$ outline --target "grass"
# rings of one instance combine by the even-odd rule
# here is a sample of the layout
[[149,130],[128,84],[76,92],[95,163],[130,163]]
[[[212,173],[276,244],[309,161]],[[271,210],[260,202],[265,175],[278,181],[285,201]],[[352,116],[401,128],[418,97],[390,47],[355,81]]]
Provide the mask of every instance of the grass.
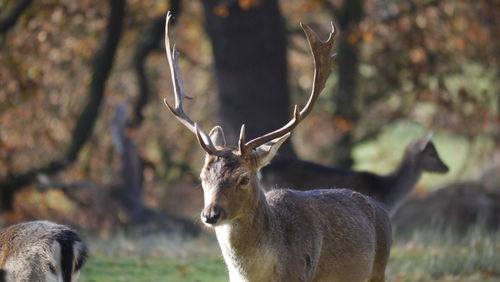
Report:
[[500,281],[500,233],[487,233],[478,228],[466,234],[457,235],[449,231],[440,233],[432,230],[419,231],[408,238],[397,239],[392,250],[389,264],[387,270],[389,281],[489,281]]
[[177,282],[188,281],[193,282],[198,281],[202,282],[225,281],[227,276],[224,263],[220,257],[217,242],[211,237],[203,236],[193,240],[186,240],[179,237],[152,236],[134,240],[119,236],[109,241],[91,240],[91,255],[81,275],[81,282],[127,282],[168,281]]
[[[212,237],[204,237],[195,240],[185,241],[179,238],[173,238],[149,237],[137,241],[119,238],[109,242],[100,242],[96,241],[91,244],[92,254],[81,276],[83,282],[100,281],[110,282],[127,281],[135,282],[158,281],[195,282],[228,281],[226,269],[216,242]],[[461,236],[456,235],[450,232],[438,232],[430,230],[423,230],[404,238],[398,238],[394,243],[389,264],[386,272],[388,281],[490,281],[500,281],[500,233],[487,233],[480,230],[475,230]]]
[[225,267],[222,261],[217,258],[185,258],[181,259],[167,258],[145,258],[123,257],[97,256],[90,260],[88,265],[82,275],[82,281],[87,282],[99,282],[104,281],[108,282],[151,281],[160,281],[173,282],[184,281],[217,282],[226,280]]

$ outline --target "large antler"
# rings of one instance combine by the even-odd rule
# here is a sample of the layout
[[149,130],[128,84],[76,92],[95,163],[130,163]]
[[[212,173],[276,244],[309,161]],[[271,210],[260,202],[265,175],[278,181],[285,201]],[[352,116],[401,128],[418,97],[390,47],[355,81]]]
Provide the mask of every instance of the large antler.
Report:
[[217,151],[209,135],[204,131],[193,121],[186,115],[183,109],[183,99],[193,99],[185,93],[183,89],[183,82],[178,61],[178,51],[176,50],[175,45],[171,49],[168,34],[168,27],[172,16],[169,11],[167,14],[165,28],[165,45],[167,57],[170,68],[171,76],[175,98],[175,107],[173,107],[168,103],[166,98],[163,99],[165,104],[178,120],[197,136],[198,141],[203,149],[210,155]]
[[322,41],[314,31],[308,26],[301,23],[301,26],[308,40],[313,57],[315,68],[311,94],[307,103],[303,109],[299,112],[299,107],[295,105],[293,117],[286,125],[274,131],[249,141],[245,143],[245,128],[243,124],[240,134],[239,145],[240,155],[247,155],[251,153],[251,151],[259,146],[284,135],[292,131],[311,111],[319,95],[323,89],[328,78],[331,72],[331,66],[335,55],[331,55],[335,33],[335,28],[332,22],[331,24],[332,30],[330,33],[329,37],[326,41]]

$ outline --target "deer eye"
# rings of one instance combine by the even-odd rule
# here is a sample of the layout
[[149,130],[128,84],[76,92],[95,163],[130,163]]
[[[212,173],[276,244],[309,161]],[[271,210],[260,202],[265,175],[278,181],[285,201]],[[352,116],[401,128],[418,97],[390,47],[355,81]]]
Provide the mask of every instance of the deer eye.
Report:
[[52,274],[56,275],[56,270],[55,266],[51,263],[48,264],[49,269]]
[[240,181],[239,184],[241,186],[245,186],[249,184],[249,177],[247,176],[243,176]]

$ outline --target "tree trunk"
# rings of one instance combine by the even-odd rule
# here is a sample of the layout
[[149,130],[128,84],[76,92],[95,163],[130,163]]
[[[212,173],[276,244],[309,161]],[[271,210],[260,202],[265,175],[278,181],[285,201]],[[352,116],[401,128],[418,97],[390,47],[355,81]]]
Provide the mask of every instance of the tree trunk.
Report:
[[[358,56],[358,40],[349,40],[349,37],[355,29],[362,17],[362,4],[360,0],[344,0],[340,15],[338,15],[341,34],[339,41],[339,48],[337,53],[338,77],[338,84],[335,95],[333,97],[336,109],[336,116],[347,121],[349,124],[355,124],[359,118],[359,114],[355,107],[358,72],[359,59]],[[353,141],[352,130],[344,133],[340,140],[334,146],[334,158],[332,163],[336,166],[345,168],[349,168],[353,165],[352,155]]]
[[[212,44],[215,63],[215,71],[219,94],[218,102],[220,123],[224,129],[229,143],[236,144],[242,123],[246,125],[248,140],[255,137],[265,134],[282,126],[291,118],[291,109],[289,103],[289,92],[287,80],[287,64],[285,31],[282,17],[276,0],[270,0],[253,3],[251,7],[240,7],[239,2],[231,1],[203,0],[206,28]],[[290,143],[285,143],[281,150],[283,154],[294,154]]]

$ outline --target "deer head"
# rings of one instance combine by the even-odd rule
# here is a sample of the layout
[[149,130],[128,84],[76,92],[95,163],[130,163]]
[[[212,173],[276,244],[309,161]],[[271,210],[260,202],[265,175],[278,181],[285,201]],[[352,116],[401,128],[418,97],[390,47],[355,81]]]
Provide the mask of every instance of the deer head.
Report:
[[204,166],[200,175],[204,194],[205,207],[201,214],[202,221],[209,225],[219,225],[242,216],[246,212],[254,205],[262,193],[258,184],[256,174],[259,169],[267,164],[272,159],[283,142],[289,137],[291,132],[311,111],[330,74],[333,57],[331,53],[335,31],[333,24],[331,33],[326,41],[321,41],[315,32],[306,25],[300,24],[306,36],[313,56],[315,68],[311,94],[307,103],[302,110],[295,106],[292,119],[281,128],[246,142],[245,131],[245,125],[242,125],[237,147],[227,146],[222,128],[218,126],[214,127],[208,134],[186,115],[183,109],[183,99],[192,99],[183,91],[183,84],[178,61],[178,53],[175,48],[170,45],[168,34],[168,26],[172,15],[168,12],[166,21],[165,36],[165,43],[175,98],[175,103],[173,107],[164,99],[165,104],[179,121],[195,134],[200,145],[206,153]]
[[406,153],[406,157],[414,161],[417,166],[423,171],[441,173],[447,173],[449,170],[448,166],[442,161],[432,141],[432,133],[430,133],[425,136],[419,138],[415,140],[409,145]]

